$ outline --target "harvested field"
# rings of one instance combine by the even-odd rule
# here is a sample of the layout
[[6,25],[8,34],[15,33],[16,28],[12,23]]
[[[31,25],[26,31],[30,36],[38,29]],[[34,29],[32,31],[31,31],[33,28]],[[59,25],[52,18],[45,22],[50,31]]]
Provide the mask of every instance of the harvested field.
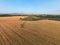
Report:
[[[21,17],[25,18],[22,16],[14,16],[12,17],[0,17],[0,45],[60,45],[60,22],[59,21],[47,20],[31,21],[24,21],[20,20],[20,17]],[[21,24],[22,24],[25,23],[23,28],[21,28]]]

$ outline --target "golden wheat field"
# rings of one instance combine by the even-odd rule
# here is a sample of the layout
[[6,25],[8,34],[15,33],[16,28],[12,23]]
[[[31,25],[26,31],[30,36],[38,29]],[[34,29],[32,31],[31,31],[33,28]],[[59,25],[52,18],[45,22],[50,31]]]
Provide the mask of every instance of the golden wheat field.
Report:
[[[0,45],[60,45],[60,22],[59,21],[47,20],[31,21],[24,21],[20,20],[20,17],[23,17],[24,19],[24,16],[14,16],[10,17],[0,17]],[[21,27],[21,23],[22,25],[24,22],[24,27]]]

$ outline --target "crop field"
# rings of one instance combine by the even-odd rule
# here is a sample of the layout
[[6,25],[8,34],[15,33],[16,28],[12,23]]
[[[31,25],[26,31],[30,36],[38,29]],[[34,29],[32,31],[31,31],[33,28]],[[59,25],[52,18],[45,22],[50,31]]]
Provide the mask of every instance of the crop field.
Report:
[[27,17],[25,16],[13,16],[11,17],[0,17],[0,45],[60,45],[60,21],[49,20],[45,19],[46,20],[31,21],[23,21],[19,19],[22,18]]

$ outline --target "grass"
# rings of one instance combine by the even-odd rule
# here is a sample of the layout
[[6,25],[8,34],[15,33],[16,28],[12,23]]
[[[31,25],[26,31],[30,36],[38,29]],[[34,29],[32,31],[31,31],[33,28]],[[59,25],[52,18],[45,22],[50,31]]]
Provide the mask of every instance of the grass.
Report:
[[26,21],[36,21],[40,19],[40,17],[32,16],[34,15],[30,15],[24,18],[21,18],[21,20]]

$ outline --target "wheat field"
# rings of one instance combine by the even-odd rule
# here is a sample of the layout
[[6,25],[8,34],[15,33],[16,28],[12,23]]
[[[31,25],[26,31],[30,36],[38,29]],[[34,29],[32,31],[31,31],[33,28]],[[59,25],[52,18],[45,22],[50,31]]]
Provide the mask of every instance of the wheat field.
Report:
[[[47,20],[31,21],[23,21],[19,19],[22,17],[24,18],[24,16],[13,16],[11,17],[0,17],[0,45],[60,45],[60,22],[59,21]],[[24,22],[24,27],[21,28],[21,24],[23,24]]]

